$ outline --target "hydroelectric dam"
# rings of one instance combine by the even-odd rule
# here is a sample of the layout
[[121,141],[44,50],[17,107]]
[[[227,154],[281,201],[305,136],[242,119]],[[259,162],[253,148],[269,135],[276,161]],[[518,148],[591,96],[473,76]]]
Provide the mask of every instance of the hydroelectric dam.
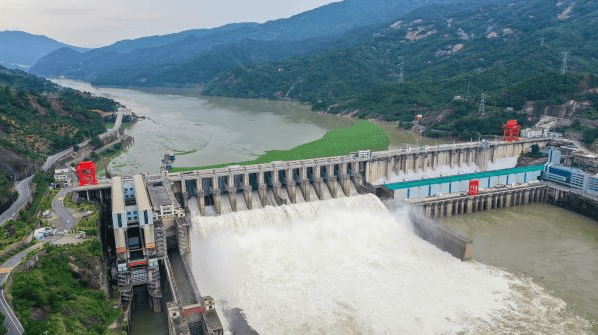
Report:
[[[466,275],[497,283],[489,292],[482,288],[465,296],[488,295],[487,310],[500,309],[495,294],[506,289],[490,269],[479,272],[457,262],[471,257],[472,242],[438,225],[428,218],[467,213],[523,204],[548,198],[551,192],[531,175],[523,180],[515,179],[517,187],[487,190],[476,197],[464,196],[458,188],[439,197],[424,196],[407,199],[420,209],[410,212],[395,202],[387,207],[377,198],[390,199],[401,193],[386,186],[395,183],[471,173],[511,169],[520,155],[530,151],[532,145],[548,146],[550,139],[538,138],[511,142],[485,141],[377,152],[362,151],[351,155],[171,173],[164,169],[159,175],[141,174],[130,177],[114,177],[108,182],[76,188],[72,196],[78,201],[100,201],[103,205],[103,218],[106,223],[101,236],[108,258],[112,279],[120,286],[122,299],[132,307],[147,300],[155,312],[167,312],[170,334],[222,334],[226,329],[243,333],[297,333],[302,330],[313,333],[340,333],[352,333],[341,330],[360,329],[356,333],[383,333],[400,326],[391,321],[381,328],[352,305],[357,301],[340,298],[356,290],[355,283],[340,284],[350,280],[365,286],[376,282],[378,289],[364,290],[364,300],[375,300],[384,288],[392,297],[398,289],[382,283],[384,276],[403,281],[405,271],[422,272],[417,262],[408,264],[395,253],[435,253],[428,244],[404,231],[404,227],[390,222],[410,221],[415,233],[455,257],[450,260],[443,255],[426,266],[438,269],[439,273],[422,273],[423,277],[441,275],[454,281],[451,285],[455,286],[461,281],[446,266],[456,267]],[[281,313],[293,313],[299,309],[313,308],[315,313],[276,324]],[[364,271],[344,266],[349,258],[365,262]],[[336,300],[313,306],[328,290]],[[381,261],[380,257],[405,266],[401,272]],[[462,312],[477,318],[479,312],[467,309],[455,312],[454,319]],[[447,320],[439,322],[441,329],[452,329],[453,324]],[[267,313],[261,312],[263,304],[275,306]],[[313,288],[314,292],[297,290],[299,286]],[[327,241],[328,236],[336,237],[340,244]],[[343,273],[354,273],[354,278],[343,278]],[[401,319],[407,326],[413,320]],[[472,329],[484,329],[483,325],[476,325]],[[393,318],[383,312],[381,318]]]

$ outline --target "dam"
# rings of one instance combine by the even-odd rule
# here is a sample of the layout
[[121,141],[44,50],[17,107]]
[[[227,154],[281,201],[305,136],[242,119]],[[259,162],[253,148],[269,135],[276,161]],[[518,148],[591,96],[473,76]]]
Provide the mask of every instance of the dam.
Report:
[[[493,289],[481,288],[467,299],[487,295],[488,303],[480,312],[456,307],[451,321],[438,321],[439,329],[457,329],[464,321],[475,330],[486,330],[487,323],[467,323],[459,316],[470,313],[481,320],[504,317],[501,302],[508,301],[509,284],[493,270],[487,269],[477,273],[481,266],[455,265],[469,253],[466,240],[450,237],[441,243],[464,244],[460,255],[443,252],[420,239],[411,229],[424,219],[412,215],[396,200],[383,204],[376,196],[395,195],[384,186],[413,174],[434,171],[484,171],[529,151],[533,143],[543,147],[550,142],[544,138],[514,142],[477,142],[381,152],[359,152],[352,155],[174,173],[163,171],[158,175],[141,174],[130,177],[115,177],[111,182],[78,188],[75,197],[113,204],[110,213],[111,230],[102,237],[114,256],[113,274],[122,288],[123,301],[133,301],[140,288],[147,291],[155,311],[165,310],[168,314],[170,333],[175,334],[219,334],[225,329],[250,329],[260,334],[297,333],[296,329],[310,329],[312,333],[331,333],[335,328],[357,333],[386,333],[394,329],[415,329],[390,321],[378,324],[352,306],[369,306],[359,303],[360,299],[372,300],[385,294],[373,287],[384,288],[394,300],[405,299],[405,304],[414,304],[419,299],[432,299],[416,295],[405,297],[403,293],[382,283],[385,277],[411,281],[429,281],[433,285],[433,272],[415,270],[417,262],[434,268],[457,267],[465,274],[497,284]],[[527,183],[503,188],[490,187],[476,198],[433,203],[444,198],[422,198],[423,217],[456,215],[540,200],[546,185]],[[321,303],[308,318],[292,320],[276,314],[275,318],[259,312],[263,300],[275,302],[275,309],[292,313],[307,302]],[[329,300],[320,301],[328,290],[336,290],[319,281],[340,283],[345,286]],[[388,264],[399,264],[405,271],[422,276],[407,278]],[[450,268],[445,268],[449,281],[438,285],[457,286],[458,278],[449,276]],[[415,256],[407,262],[389,255],[394,253]],[[347,280],[372,287],[371,292],[350,284]],[[403,321],[408,325],[417,316],[407,314]],[[286,293],[285,281],[298,290]],[[437,260],[418,259],[421,252]],[[349,292],[363,292],[363,297],[356,297]],[[315,289],[311,294],[304,289],[311,286]],[[461,196],[456,190],[447,196]],[[404,248],[395,246],[409,240]],[[348,279],[341,278],[343,273],[351,274]],[[456,291],[454,296],[464,296],[463,292]],[[511,202],[506,200],[511,190]],[[432,310],[421,313],[440,313]],[[386,313],[372,306],[378,313]]]

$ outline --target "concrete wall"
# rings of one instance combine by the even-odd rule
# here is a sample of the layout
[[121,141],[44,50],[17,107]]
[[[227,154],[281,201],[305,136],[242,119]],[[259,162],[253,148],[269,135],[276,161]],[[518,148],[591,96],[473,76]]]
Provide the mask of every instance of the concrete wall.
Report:
[[472,241],[448,229],[416,212],[413,211],[409,213],[410,220],[413,224],[415,233],[421,238],[434,245],[440,249],[449,253],[455,257],[464,260],[468,260],[472,258]]

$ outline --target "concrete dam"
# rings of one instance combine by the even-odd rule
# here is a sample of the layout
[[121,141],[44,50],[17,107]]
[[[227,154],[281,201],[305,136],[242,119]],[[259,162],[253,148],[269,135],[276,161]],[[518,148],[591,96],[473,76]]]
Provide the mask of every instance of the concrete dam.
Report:
[[183,204],[187,205],[189,197],[197,197],[201,216],[219,215],[239,211],[262,208],[268,205],[276,206],[337,198],[371,192],[377,187],[400,176],[417,174],[426,171],[433,171],[443,168],[459,173],[459,169],[472,168],[484,171],[494,164],[502,160],[516,158],[528,151],[534,143],[543,148],[550,140],[544,139],[528,139],[517,142],[477,142],[416,148],[379,152],[362,152],[351,155],[243,166],[235,166],[178,173],[164,172],[163,177],[168,179],[172,184],[174,192]]
[[[242,329],[265,333],[287,332],[270,323],[257,321],[267,317],[256,313],[257,305],[245,304],[244,299],[252,295],[264,295],[253,302],[271,298],[281,305],[276,308],[294,310],[290,305],[319,297],[302,294],[277,300],[266,291],[281,284],[270,282],[268,286],[260,286],[259,282],[268,283],[269,273],[279,273],[270,266],[277,263],[289,271],[287,260],[278,259],[269,251],[286,246],[295,251],[295,257],[280,248],[280,255],[296,259],[299,269],[307,270],[311,263],[304,263],[296,256],[303,255],[317,264],[316,256],[337,254],[370,263],[360,255],[339,250],[358,241],[355,252],[384,245],[393,250],[398,240],[414,240],[399,225],[409,216],[400,209],[389,210],[375,196],[392,198],[392,193],[383,184],[423,172],[441,170],[458,172],[470,169],[491,169],[502,160],[516,158],[537,143],[541,148],[549,143],[545,138],[515,142],[480,142],[379,152],[359,152],[352,155],[201,170],[179,173],[146,174],[129,177],[116,177],[109,183],[76,188],[73,196],[81,200],[96,200],[105,204],[105,215],[111,223],[102,237],[111,263],[112,276],[121,288],[123,301],[135,301],[134,296],[145,290],[155,311],[167,310],[170,334],[220,334],[225,329]],[[471,242],[451,233],[436,231],[429,240],[461,260],[471,254]],[[333,268],[326,280],[340,280],[343,269],[331,264],[321,264],[312,269],[321,272]],[[316,319],[325,326],[313,328],[325,332],[336,328],[328,322],[337,318],[323,314]],[[344,322],[354,311],[349,307],[355,302],[339,298]],[[385,273],[395,273],[385,265],[378,269],[364,266],[381,281]],[[229,295],[242,285],[238,278],[248,278],[246,297]],[[321,248],[316,241],[331,238],[336,241],[331,249]],[[272,233],[282,234],[280,241],[272,240]],[[355,326],[350,322],[338,329],[351,329]],[[263,242],[272,243],[272,249],[264,248]],[[420,217],[410,222],[417,228]],[[387,232],[394,240],[381,237]],[[294,330],[304,327],[290,323]],[[261,273],[248,268],[253,264]],[[447,263],[443,255],[437,262]],[[259,266],[266,260],[270,261],[269,265]],[[347,259],[337,259],[341,264]],[[321,295],[327,288],[321,287]]]

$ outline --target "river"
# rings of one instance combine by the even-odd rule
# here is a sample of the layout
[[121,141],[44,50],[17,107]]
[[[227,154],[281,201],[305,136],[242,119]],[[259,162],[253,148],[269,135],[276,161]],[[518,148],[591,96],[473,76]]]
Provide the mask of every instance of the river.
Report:
[[[194,274],[200,290],[215,297],[219,304],[220,315],[230,314],[229,309],[241,308],[249,325],[260,334],[502,334],[592,334],[596,303],[596,257],[598,242],[595,223],[578,216],[562,226],[563,219],[573,215],[557,208],[532,206],[490,212],[492,219],[470,216],[455,217],[447,225],[467,231],[488,231],[474,236],[474,250],[480,249],[472,261],[462,262],[414,235],[404,205],[390,204],[391,211],[373,195],[347,198],[262,209],[213,217],[195,217],[191,242]],[[224,319],[226,328],[233,331],[242,324]]]
[[499,267],[519,276],[529,278],[548,290],[552,294],[564,300],[567,304],[567,309],[592,323],[594,334],[598,332],[598,223],[581,215],[546,204],[533,204],[502,210],[496,210],[443,219],[441,223],[474,241],[474,259]]

